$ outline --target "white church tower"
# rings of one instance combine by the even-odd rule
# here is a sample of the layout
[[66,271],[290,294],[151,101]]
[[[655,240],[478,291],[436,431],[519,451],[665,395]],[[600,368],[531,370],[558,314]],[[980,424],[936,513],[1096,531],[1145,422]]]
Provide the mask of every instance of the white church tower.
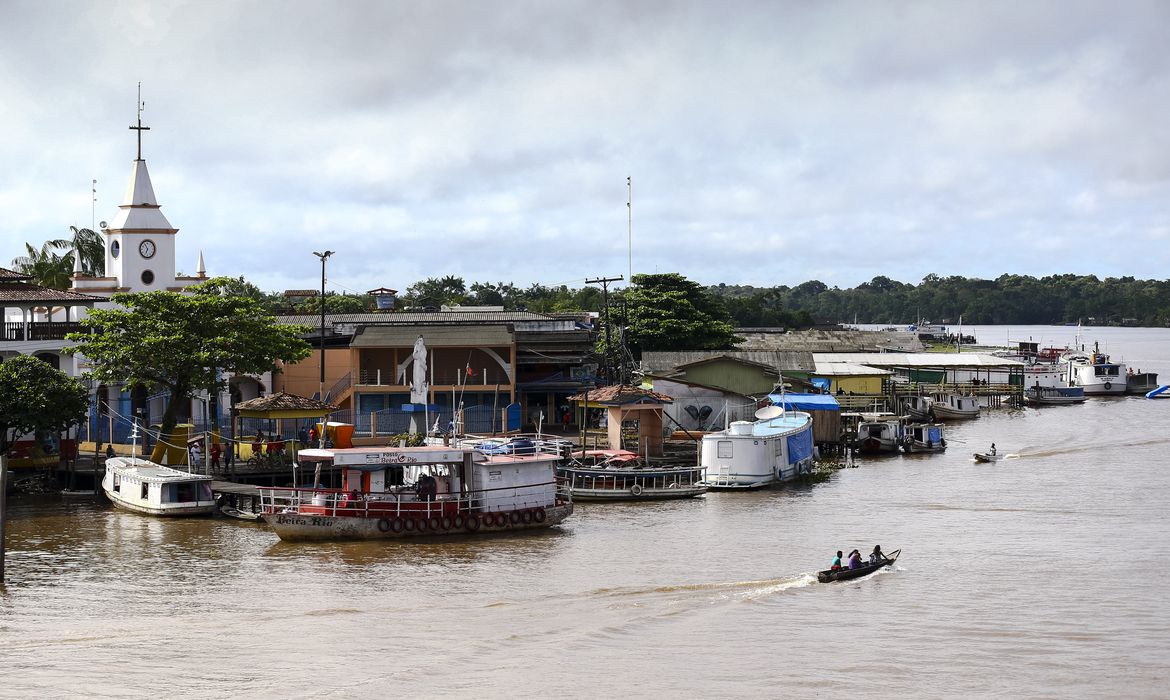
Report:
[[106,244],[104,278],[86,277],[75,271],[73,279],[73,290],[106,296],[119,292],[178,291],[207,279],[201,252],[199,257],[195,276],[177,276],[176,271],[176,237],[178,230],[171,225],[158,204],[146,163],[142,156],[142,132],[151,129],[141,124],[143,104],[139,98],[137,125],[128,127],[137,131],[138,148],[123,201],[109,225],[103,223],[101,228]]

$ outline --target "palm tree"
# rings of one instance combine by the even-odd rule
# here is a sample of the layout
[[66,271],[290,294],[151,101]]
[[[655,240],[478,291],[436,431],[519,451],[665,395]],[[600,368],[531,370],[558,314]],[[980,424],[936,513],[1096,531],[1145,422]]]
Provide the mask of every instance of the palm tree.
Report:
[[49,241],[45,244],[53,248],[69,251],[63,257],[68,258],[70,270],[72,270],[74,254],[80,254],[83,274],[99,277],[104,276],[105,250],[105,244],[101,235],[88,228],[78,228],[70,225],[71,237],[66,239],[58,239]]
[[[26,242],[27,255],[13,259],[12,264],[15,270],[31,277],[32,283],[45,287],[62,290],[67,289],[71,286],[73,259],[71,253],[61,257],[52,251],[52,242],[47,242],[39,250]],[[51,322],[53,309],[49,305],[47,313]]]

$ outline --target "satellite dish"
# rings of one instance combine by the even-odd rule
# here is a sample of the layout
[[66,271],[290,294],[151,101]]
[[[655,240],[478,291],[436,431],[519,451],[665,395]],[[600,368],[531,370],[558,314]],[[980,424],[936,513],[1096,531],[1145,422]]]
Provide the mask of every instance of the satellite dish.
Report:
[[755,411],[755,418],[758,420],[770,420],[781,416],[785,413],[781,407],[774,405],[769,405],[761,408]]
[[106,229],[108,225],[106,221],[105,222],[104,220],[99,222],[99,227],[102,229]]

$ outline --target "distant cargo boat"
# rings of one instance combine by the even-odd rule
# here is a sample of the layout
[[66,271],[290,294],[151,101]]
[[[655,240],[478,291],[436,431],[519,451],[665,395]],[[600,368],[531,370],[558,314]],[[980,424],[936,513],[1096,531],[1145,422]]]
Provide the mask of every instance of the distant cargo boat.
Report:
[[795,479],[799,476],[811,472],[813,456],[812,419],[810,414],[798,411],[785,411],[777,406],[767,406],[756,411],[756,421],[735,421],[725,430],[703,436],[700,448],[700,465],[704,470],[704,484],[712,489],[738,490],[758,488]]

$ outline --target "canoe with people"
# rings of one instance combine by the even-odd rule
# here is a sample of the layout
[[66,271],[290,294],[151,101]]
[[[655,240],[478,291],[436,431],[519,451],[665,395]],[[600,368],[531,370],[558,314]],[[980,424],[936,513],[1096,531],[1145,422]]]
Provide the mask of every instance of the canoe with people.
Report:
[[996,446],[993,442],[987,452],[979,453],[973,453],[973,456],[976,462],[987,463],[995,462],[1003,459],[1005,455],[998,454]]
[[856,579],[867,575],[894,563],[900,554],[900,549],[887,554],[882,552],[880,545],[876,544],[867,561],[862,560],[860,552],[856,549],[852,550],[847,558],[843,557],[842,551],[838,551],[831,564],[830,569],[819,571],[817,577],[819,582],[824,583]]

